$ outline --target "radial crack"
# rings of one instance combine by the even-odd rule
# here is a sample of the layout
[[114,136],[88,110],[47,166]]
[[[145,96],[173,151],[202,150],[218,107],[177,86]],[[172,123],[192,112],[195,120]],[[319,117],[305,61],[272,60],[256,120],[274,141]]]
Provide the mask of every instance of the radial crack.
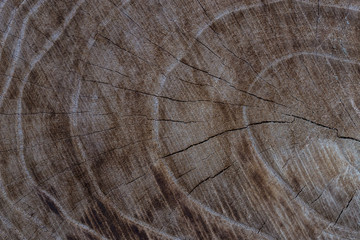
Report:
[[190,190],[188,194],[189,195],[198,187],[205,182],[211,179],[215,178],[224,172],[229,168],[233,165],[232,164],[228,166],[223,169],[214,175],[212,176],[210,176],[201,181]]
[[346,209],[350,206],[349,205],[353,199],[353,196],[354,198],[356,191],[351,197],[349,201],[348,201],[346,206],[342,209],[340,213],[336,219],[334,223],[334,225],[336,225],[345,209]]
[[303,117],[291,114],[285,114],[283,115],[294,117],[294,118],[302,120],[318,126],[321,127],[331,130],[335,131],[336,133],[337,138],[349,140],[355,141],[360,143],[360,140],[356,138],[345,136],[343,136],[339,135],[339,130],[336,128],[324,125],[325,124],[318,123]]
[[201,141],[190,145],[185,148],[174,152],[166,155],[161,158],[166,158],[171,156],[185,151],[191,148],[204,143],[212,139],[213,138],[217,137],[230,132],[238,131],[246,129],[249,127],[264,124],[277,124],[288,123],[292,123],[293,121],[290,122],[286,121],[263,121],[259,122],[251,123],[248,125],[243,127],[231,129],[226,130],[211,136]]

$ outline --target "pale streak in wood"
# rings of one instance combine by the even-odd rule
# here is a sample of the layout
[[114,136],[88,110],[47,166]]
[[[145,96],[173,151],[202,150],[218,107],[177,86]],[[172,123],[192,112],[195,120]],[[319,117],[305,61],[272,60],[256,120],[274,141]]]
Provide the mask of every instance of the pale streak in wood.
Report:
[[103,1],[3,0],[0,4],[0,134],[0,239],[356,239],[360,238],[359,174],[360,164],[360,51],[360,3],[352,0],[275,0],[211,1],[205,0],[183,1]]

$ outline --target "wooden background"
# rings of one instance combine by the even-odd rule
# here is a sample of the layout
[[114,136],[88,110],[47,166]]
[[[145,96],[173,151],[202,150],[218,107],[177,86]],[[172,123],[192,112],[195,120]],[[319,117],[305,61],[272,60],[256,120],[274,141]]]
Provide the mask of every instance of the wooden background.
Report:
[[10,239],[239,239],[360,239],[360,127],[360,0],[152,0],[148,1],[82,0],[0,0],[0,239]]

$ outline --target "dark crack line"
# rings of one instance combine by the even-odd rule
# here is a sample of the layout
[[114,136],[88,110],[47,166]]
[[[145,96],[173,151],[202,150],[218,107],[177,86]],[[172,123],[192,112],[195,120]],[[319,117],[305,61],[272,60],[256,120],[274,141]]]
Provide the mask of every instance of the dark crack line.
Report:
[[319,193],[319,196],[310,203],[313,204],[315,202],[322,196],[323,192],[322,191],[320,195]]
[[251,123],[248,125],[243,127],[225,130],[225,131],[218,133],[207,138],[206,139],[196,143],[192,144],[185,148],[174,152],[166,155],[161,158],[166,158],[171,156],[185,151],[191,148],[204,143],[214,138],[225,134],[231,132],[243,130],[248,128],[249,127],[264,124],[277,124],[288,123],[292,123],[293,121],[290,122],[286,121],[263,121],[259,122]]
[[137,177],[133,179],[126,183],[126,185],[130,184],[141,178],[145,176],[147,174],[143,174],[143,175]]
[[[212,21],[210,17],[204,7],[200,2],[199,0],[196,0],[202,9],[207,18],[210,20],[211,23]],[[210,25],[209,27],[217,34],[218,33],[214,31]]]
[[305,118],[300,116],[289,114],[284,114],[284,115],[293,117],[299,119],[303,120],[304,121],[309,122],[315,125],[325,128],[332,130],[338,130],[335,128],[331,127],[321,124]]
[[147,118],[147,120],[152,121],[165,122],[180,123],[186,124],[193,123],[198,123],[203,121],[183,121],[179,120],[167,119],[155,119]]
[[222,174],[223,173],[232,166],[232,164],[228,166],[223,169],[214,175],[212,176],[210,176],[201,181],[190,190],[188,194],[189,195],[198,187],[205,182],[211,179],[213,179]]
[[[167,50],[163,47],[155,43],[148,38],[144,37],[149,42],[168,54],[177,61],[197,71],[203,72],[209,76],[217,79],[223,81],[236,90],[253,97],[260,99],[260,100],[270,102],[284,107],[288,107],[287,106],[276,102],[272,100],[260,97],[254,94],[238,88],[234,86],[227,80],[218,76],[214,75],[207,71],[192,65],[188,63],[181,59],[179,59],[173,54]],[[103,36],[102,37],[106,39],[111,43],[123,50],[128,52],[138,57],[138,56],[134,54],[123,48],[108,38]],[[248,64],[255,73],[257,72],[255,70],[249,62],[244,59],[237,57]],[[141,59],[145,61],[147,60],[140,58]],[[166,78],[167,76],[163,74]],[[231,52],[228,48],[225,49],[229,50]]]
[[291,160],[292,160],[291,156],[290,158],[288,158],[282,167],[282,169],[287,166],[287,165],[290,161]]
[[123,51],[124,51],[135,57],[140,59],[145,62],[149,62],[147,60],[143,58],[128,50],[116,43],[109,38],[103,35],[99,34],[97,35],[103,38],[113,45],[122,50]]
[[191,169],[183,173],[177,177],[175,178],[178,179],[182,177],[192,171],[196,169],[197,168],[191,168]]
[[100,84],[111,86],[112,88],[119,89],[126,91],[130,91],[135,93],[149,96],[159,98],[164,99],[175,102],[186,103],[196,103],[205,102],[217,104],[233,105],[246,106],[248,106],[247,105],[232,103],[223,102],[219,101],[207,100],[206,99],[202,100],[185,100],[177,99],[161,95],[158,95],[142,91],[124,87],[119,86],[115,86],[114,84],[107,82],[93,80],[87,79],[82,79],[82,81],[86,82],[90,82]]
[[144,118],[149,121],[154,121],[165,122],[182,123],[186,124],[193,123],[198,123],[203,122],[205,121],[192,121],[176,120],[167,118],[159,119],[150,118],[146,115],[140,114],[134,114],[132,115],[123,115],[120,117],[140,117]]
[[106,128],[108,129],[99,130],[87,133],[75,135],[70,135],[69,137],[63,138],[58,139],[60,140],[65,140],[75,138],[84,137],[99,133],[101,133],[109,131],[116,129],[120,128],[118,127],[120,126],[114,126],[116,127]]
[[353,199],[355,195],[355,193],[354,193],[348,202],[345,208],[348,208],[349,206],[349,205]]
[[221,45],[236,58],[240,60],[250,67],[252,71],[256,74],[258,74],[258,72],[256,71],[251,63],[245,59],[237,55],[231,50],[223,44]]
[[[243,62],[250,67],[252,71],[256,74],[257,77],[267,84],[276,89],[277,92],[277,87],[267,81],[261,76],[260,76],[259,72],[255,70],[255,69],[251,63],[245,59],[237,55],[223,44],[221,45],[236,58]],[[287,107],[284,105],[283,105],[283,106]]]
[[313,121],[300,116],[289,114],[284,114],[284,115],[293,117],[313,124],[327,129],[335,131],[336,133],[337,138],[349,140],[355,141],[360,143],[360,140],[356,138],[344,136],[339,135],[339,130],[336,128],[327,126],[320,123],[315,122]]
[[[183,60],[182,59],[178,59],[175,55],[170,52],[163,47],[155,43],[148,38],[144,37],[149,42],[168,54],[172,57],[177,61],[197,71],[199,71],[219,80],[223,81],[236,90],[248,95],[256,98],[260,100],[268,102],[285,107],[287,107],[286,105],[279,103],[276,102],[272,100],[260,97],[254,94],[238,88],[234,86],[227,80],[215,75],[210,73],[207,71],[187,63]],[[132,55],[146,62],[149,62],[144,59],[140,57],[126,49],[122,47],[108,38],[102,35],[99,35],[115,46],[122,50],[127,52]],[[237,57],[248,64],[255,73],[257,72],[255,70],[249,62],[244,59]],[[118,73],[124,75],[122,76],[128,77],[130,77],[122,73],[118,72]],[[163,74],[165,77],[167,76]],[[216,33],[214,30],[213,31]],[[267,83],[265,80],[264,81]]]
[[111,69],[97,64],[87,61],[85,61],[81,59],[79,59],[79,61],[83,61],[86,64],[88,64],[95,67],[105,70],[112,72],[113,72],[120,75],[124,77],[130,78],[130,76],[120,72],[116,70]]
[[293,200],[297,198],[306,186],[305,184],[296,195],[293,199]]
[[252,93],[248,92],[244,90],[239,89],[231,85],[230,86],[239,91],[243,93],[254,97],[260,100],[272,103],[277,105],[282,106],[287,108],[287,106],[283,104],[276,102],[272,100],[260,97]]
[[334,225],[336,225],[345,209],[346,209],[350,206],[349,205],[353,199],[355,195],[356,191],[351,197],[349,201],[348,201],[346,206],[342,209],[340,213],[336,219],[334,223]]
[[260,233],[261,229],[262,230],[266,223],[266,221],[264,221],[260,228],[259,228],[257,233]]
[[[205,44],[198,39],[199,38],[194,38],[197,42],[208,50],[213,54],[219,59],[222,61],[222,58],[211,49]],[[222,64],[225,66],[226,66],[223,62]]]
[[226,83],[227,85],[236,90],[247,95],[254,97],[260,100],[268,102],[285,107],[287,107],[286,105],[276,102],[270,99],[268,99],[258,96],[257,95],[244,90],[240,89],[236,87],[227,80],[223,78],[212,74],[205,70],[198,68],[187,63],[182,60],[179,60],[179,61],[187,66],[196,70],[204,73],[210,76]]
[[182,60],[179,60],[179,62],[187,66],[196,70],[204,73],[210,76],[226,83],[227,85],[236,90],[247,95],[254,97],[260,100],[268,102],[285,107],[287,107],[286,105],[279,103],[276,102],[272,100],[261,97],[249,92],[238,88],[233,85],[227,80],[223,78],[212,74],[207,71],[194,66],[187,63]]
[[211,101],[209,100],[193,100],[195,101],[189,100],[182,100],[169,97],[160,95],[153,94],[146,92],[138,90],[122,87],[113,85],[112,83],[100,81],[92,80],[88,80],[84,79],[81,81],[91,82],[101,84],[108,85],[114,88],[124,90],[133,92],[139,94],[155,97],[165,99],[172,101],[185,103],[194,102],[200,102]]
[[144,175],[141,175],[129,181],[116,186],[112,188],[108,191],[107,191],[105,195],[107,196],[108,195],[114,191],[115,190],[120,188],[121,186],[128,185],[136,181],[137,180],[146,176],[146,174],[142,174]]

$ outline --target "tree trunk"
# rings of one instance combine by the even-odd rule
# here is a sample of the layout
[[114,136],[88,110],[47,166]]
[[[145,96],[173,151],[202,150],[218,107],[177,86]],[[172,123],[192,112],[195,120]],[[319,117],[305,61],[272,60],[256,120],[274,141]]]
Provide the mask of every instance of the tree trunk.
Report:
[[148,1],[82,0],[63,1],[51,0],[1,0],[0,7],[0,232],[1,239],[304,239],[360,239],[360,127],[360,2],[353,0],[252,0],[230,1],[215,0],[177,1],[153,0]]

